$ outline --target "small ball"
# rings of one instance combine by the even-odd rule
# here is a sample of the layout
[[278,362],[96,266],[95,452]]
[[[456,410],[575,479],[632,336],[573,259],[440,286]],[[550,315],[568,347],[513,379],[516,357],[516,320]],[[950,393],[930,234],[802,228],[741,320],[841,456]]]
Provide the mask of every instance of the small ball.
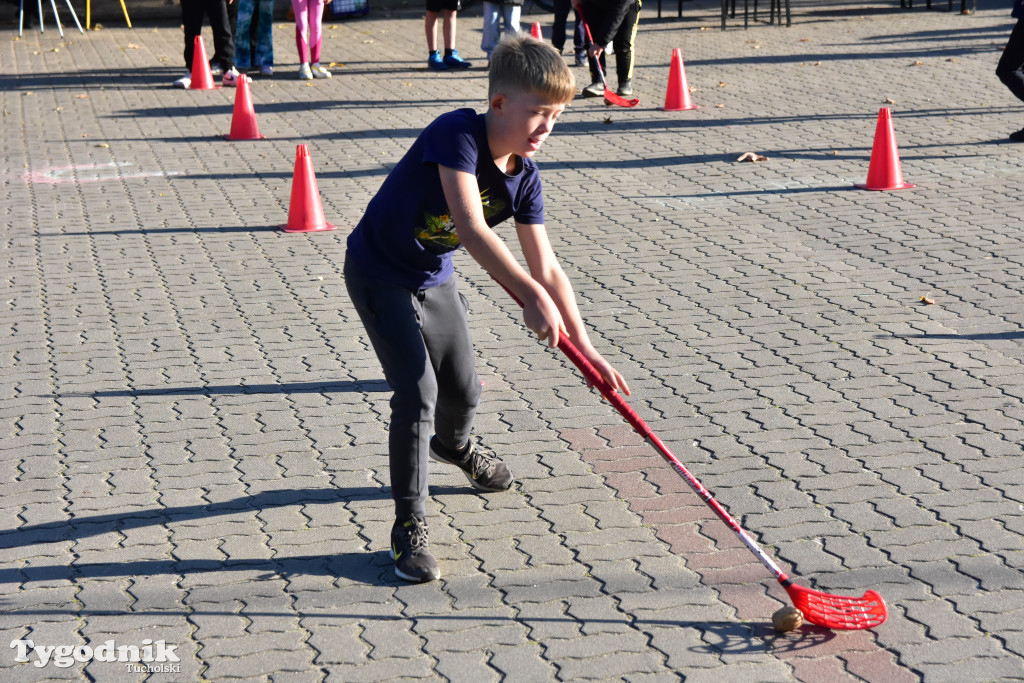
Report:
[[776,611],[772,616],[772,622],[776,631],[781,632],[785,632],[795,630],[801,627],[803,623],[803,616],[801,611],[795,607],[787,606]]

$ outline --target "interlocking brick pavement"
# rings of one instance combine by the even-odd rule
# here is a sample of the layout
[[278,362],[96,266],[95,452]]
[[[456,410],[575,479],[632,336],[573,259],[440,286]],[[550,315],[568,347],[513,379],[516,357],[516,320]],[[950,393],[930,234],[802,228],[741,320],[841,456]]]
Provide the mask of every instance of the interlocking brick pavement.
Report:
[[[477,496],[453,468],[432,469],[431,542],[446,576],[435,584],[408,586],[394,577],[386,549],[392,517],[385,452],[389,392],[344,292],[340,271],[348,228],[422,126],[451,107],[484,105],[486,74],[427,72],[418,10],[379,7],[368,18],[327,24],[325,50],[337,77],[308,83],[296,81],[290,23],[274,25],[278,76],[251,84],[263,141],[227,143],[234,91],[180,92],[168,84],[183,71],[177,17],[151,2],[128,31],[113,13],[87,35],[6,28],[0,34],[0,147],[3,157],[0,247],[0,633],[41,646],[173,644],[181,660],[177,672],[140,673],[116,662],[18,663],[14,646],[0,657],[0,677],[7,680],[514,680],[915,681],[1024,679],[1024,385],[1021,149],[1003,140],[1022,124],[1021,109],[992,74],[1011,24],[1007,9],[984,1],[974,15],[876,4],[794,2],[794,25],[718,29],[718,3],[694,0],[681,20],[643,10],[635,84],[642,106],[627,111],[580,99],[567,110],[541,153],[550,231],[598,345],[628,375],[637,411],[785,569],[816,588],[855,595],[870,587],[886,596],[892,616],[872,632],[772,631],[768,616],[788,598],[757,560],[612,409],[585,388],[569,362],[528,338],[513,304],[467,256],[459,259],[485,391],[477,431],[507,455],[519,484],[508,494]],[[284,234],[296,144],[309,145],[332,233]],[[890,105],[909,191],[862,193],[878,110]],[[673,47],[682,47],[696,112],[660,111]],[[460,17],[460,50],[479,64],[479,9]],[[749,150],[769,157],[762,163],[736,163]],[[527,6],[526,22],[549,20]]]

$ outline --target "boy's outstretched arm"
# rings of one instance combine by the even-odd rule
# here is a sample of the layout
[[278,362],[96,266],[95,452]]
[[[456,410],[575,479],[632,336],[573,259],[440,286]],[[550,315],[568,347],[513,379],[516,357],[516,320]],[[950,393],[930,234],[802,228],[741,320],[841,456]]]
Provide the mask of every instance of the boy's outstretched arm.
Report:
[[551,347],[557,346],[558,337],[566,331],[561,312],[546,288],[532,278],[519,264],[503,240],[486,224],[477,179],[473,174],[438,165],[439,172],[444,193],[459,240],[469,253],[488,273],[511,291],[523,304],[525,324],[543,340],[548,340]]
[[572,342],[600,373],[613,389],[629,395],[630,391],[625,379],[594,348],[587,333],[569,280],[562,269],[553,251],[544,225],[527,225],[516,222],[516,227],[519,240],[532,277],[544,287],[560,310],[566,329]]

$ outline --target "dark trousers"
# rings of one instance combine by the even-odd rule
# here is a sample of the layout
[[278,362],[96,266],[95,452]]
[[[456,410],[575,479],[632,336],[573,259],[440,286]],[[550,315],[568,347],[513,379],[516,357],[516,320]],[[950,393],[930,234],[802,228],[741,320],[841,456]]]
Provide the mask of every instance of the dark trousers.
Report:
[[1024,19],[1020,19],[1014,27],[996,68],[996,73],[999,78],[1018,99],[1024,101]]
[[232,15],[237,13],[237,3],[233,2],[230,7],[225,0],[181,0],[182,19],[185,35],[184,55],[187,69],[192,69],[195,37],[201,34],[204,15],[208,17],[213,31],[214,43],[214,54],[210,59],[211,63],[219,63],[222,69],[226,71],[234,66],[234,44],[232,28]]
[[389,284],[366,280],[351,274],[346,267],[345,280],[353,304],[364,326],[393,394],[390,402],[389,455],[391,484],[397,519],[414,515],[425,518],[430,435],[434,432],[442,444],[452,450],[468,443],[481,391],[475,367],[475,356],[466,318],[467,306],[464,298],[458,293],[455,276],[438,287],[416,291]]
[[[572,8],[570,0],[554,0],[554,16],[551,40],[552,46],[560,52],[564,49],[566,38],[566,31],[568,14]],[[582,28],[578,12],[572,10],[575,18],[573,40],[574,48],[577,53],[583,50],[584,44]]]
[[[616,57],[616,73],[620,84],[630,80],[633,74],[634,60],[634,43],[637,30],[641,4],[639,0],[631,3],[627,12],[619,26],[612,35],[612,50]],[[585,8],[586,19],[592,31],[594,25],[601,25],[604,19],[603,13],[597,8]],[[593,82],[600,82],[600,77],[591,59],[590,68]],[[605,54],[603,51],[599,59],[602,71],[607,75]]]

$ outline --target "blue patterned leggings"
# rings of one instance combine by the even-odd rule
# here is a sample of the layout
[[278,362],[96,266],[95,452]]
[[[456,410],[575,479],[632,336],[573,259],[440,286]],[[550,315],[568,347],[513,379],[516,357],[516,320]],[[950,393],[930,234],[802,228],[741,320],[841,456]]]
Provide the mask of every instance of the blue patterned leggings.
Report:
[[[238,0],[238,12],[235,35],[235,63],[238,68],[247,69],[253,66],[273,66],[272,24],[274,0]],[[255,42],[255,55],[252,55],[251,42]]]

